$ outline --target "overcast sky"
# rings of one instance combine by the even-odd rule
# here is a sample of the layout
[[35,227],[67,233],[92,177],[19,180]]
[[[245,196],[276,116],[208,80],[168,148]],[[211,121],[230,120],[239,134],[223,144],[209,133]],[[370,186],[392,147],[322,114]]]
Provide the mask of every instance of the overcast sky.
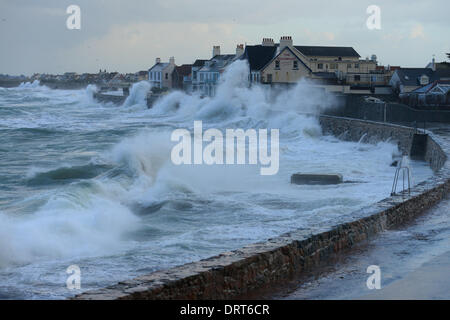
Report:
[[[450,51],[450,37],[449,0],[400,0],[390,1],[378,0],[364,1],[278,0],[274,1],[254,0],[100,0],[0,0],[0,73],[18,74],[74,72],[97,72],[100,68],[111,71],[130,72],[145,70],[152,66],[156,57],[161,57],[164,62],[174,55],[177,64],[190,63],[197,58],[211,58],[212,45],[220,45],[222,53],[234,53],[237,43],[259,44],[264,36],[272,38],[277,42],[282,35],[292,35],[295,45],[352,46],[364,58],[376,53],[379,63],[412,67],[423,67],[435,56],[437,61],[446,60],[445,53]],[[66,23],[68,16],[66,9],[71,3],[81,7],[81,30],[67,30]],[[366,26],[367,15],[366,10],[369,5],[378,5],[381,10],[381,30],[369,30]]]

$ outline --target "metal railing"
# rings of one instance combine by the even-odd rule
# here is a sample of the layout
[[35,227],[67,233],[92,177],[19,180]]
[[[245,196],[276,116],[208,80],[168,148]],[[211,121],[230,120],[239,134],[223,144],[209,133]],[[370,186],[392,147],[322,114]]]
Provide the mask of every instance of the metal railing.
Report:
[[391,192],[391,196],[393,196],[397,195],[397,188],[398,180],[401,173],[402,175],[402,189],[401,193],[404,193],[405,189],[405,173],[406,175],[407,183],[408,189],[407,187],[408,195],[410,194],[411,185],[409,161],[408,162],[407,156],[403,156],[403,157],[396,169],[396,172],[395,172],[393,184]]

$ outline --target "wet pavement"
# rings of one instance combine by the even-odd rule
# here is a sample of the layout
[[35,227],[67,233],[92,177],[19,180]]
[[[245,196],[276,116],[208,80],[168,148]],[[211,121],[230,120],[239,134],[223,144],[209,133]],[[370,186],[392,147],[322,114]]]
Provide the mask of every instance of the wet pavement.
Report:
[[[450,299],[450,198],[447,198],[410,224],[400,229],[385,231],[369,242],[360,244],[348,252],[339,256],[335,264],[331,266],[322,268],[307,276],[298,280],[271,297],[275,299]],[[367,273],[367,268],[374,265],[380,268],[381,289],[369,289],[366,282],[374,273]]]

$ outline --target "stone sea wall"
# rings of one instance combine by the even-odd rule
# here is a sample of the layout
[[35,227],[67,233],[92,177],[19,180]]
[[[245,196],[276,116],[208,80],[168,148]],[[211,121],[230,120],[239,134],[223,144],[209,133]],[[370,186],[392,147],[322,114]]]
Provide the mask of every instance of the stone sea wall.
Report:
[[[450,166],[446,154],[450,154],[449,146],[430,133],[425,158],[436,172],[433,178],[412,188],[411,193],[393,196],[359,210],[344,220],[340,225],[306,230],[296,230],[264,242],[248,245],[238,250],[223,253],[210,258],[142,276],[101,289],[84,293],[74,299],[234,299],[250,295],[261,290],[272,288],[321,264],[329,262],[334,254],[351,247],[356,243],[367,239],[380,231],[397,226],[412,219],[441,200],[450,189]],[[357,141],[372,142],[389,139],[396,141],[403,152],[408,152],[411,145],[414,129],[406,127],[352,119],[323,116],[319,119],[325,134],[332,134],[344,139]]]
[[[347,118],[330,116],[321,116],[319,120],[324,134],[331,134],[343,140],[358,141],[369,143],[375,143],[379,141],[386,141],[388,140],[397,142],[400,151],[405,154],[409,154],[415,130],[413,128],[399,125]],[[449,153],[444,152],[439,143],[435,142],[437,138],[427,131],[428,136],[427,141],[427,147],[425,155],[425,159],[430,165],[433,170],[437,171],[443,167]]]

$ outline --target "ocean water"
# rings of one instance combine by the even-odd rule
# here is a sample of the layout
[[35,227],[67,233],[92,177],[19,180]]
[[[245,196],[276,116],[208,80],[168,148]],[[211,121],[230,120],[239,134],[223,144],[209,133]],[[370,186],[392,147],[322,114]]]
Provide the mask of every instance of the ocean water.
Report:
[[[395,169],[390,165],[394,156],[399,154],[396,146],[388,141],[376,145],[341,141],[332,136],[323,136],[316,117],[304,113],[314,113],[333,106],[333,98],[303,82],[288,90],[280,91],[255,86],[248,88],[245,84],[245,65],[238,61],[226,72],[215,98],[207,98],[175,92],[162,97],[152,109],[147,109],[144,99],[148,83],[135,84],[123,106],[97,103],[91,98],[96,87],[90,86],[83,90],[52,90],[33,82],[9,89],[0,88],[0,299],[59,299],[144,274],[201,259],[251,243],[264,240],[294,229],[337,224],[356,209],[389,196]],[[177,128],[193,129],[194,120],[202,120],[204,129],[251,128],[278,128],[280,132],[280,167],[277,175],[261,176],[257,165],[173,165],[170,159],[171,149],[175,143],[170,141],[170,133]],[[290,175],[296,172],[334,172],[343,174],[344,179],[359,182],[330,186],[302,186],[290,184]],[[81,290],[68,290],[66,286],[66,268],[77,264],[81,270]],[[413,182],[420,182],[433,174],[423,162],[412,162]]]

